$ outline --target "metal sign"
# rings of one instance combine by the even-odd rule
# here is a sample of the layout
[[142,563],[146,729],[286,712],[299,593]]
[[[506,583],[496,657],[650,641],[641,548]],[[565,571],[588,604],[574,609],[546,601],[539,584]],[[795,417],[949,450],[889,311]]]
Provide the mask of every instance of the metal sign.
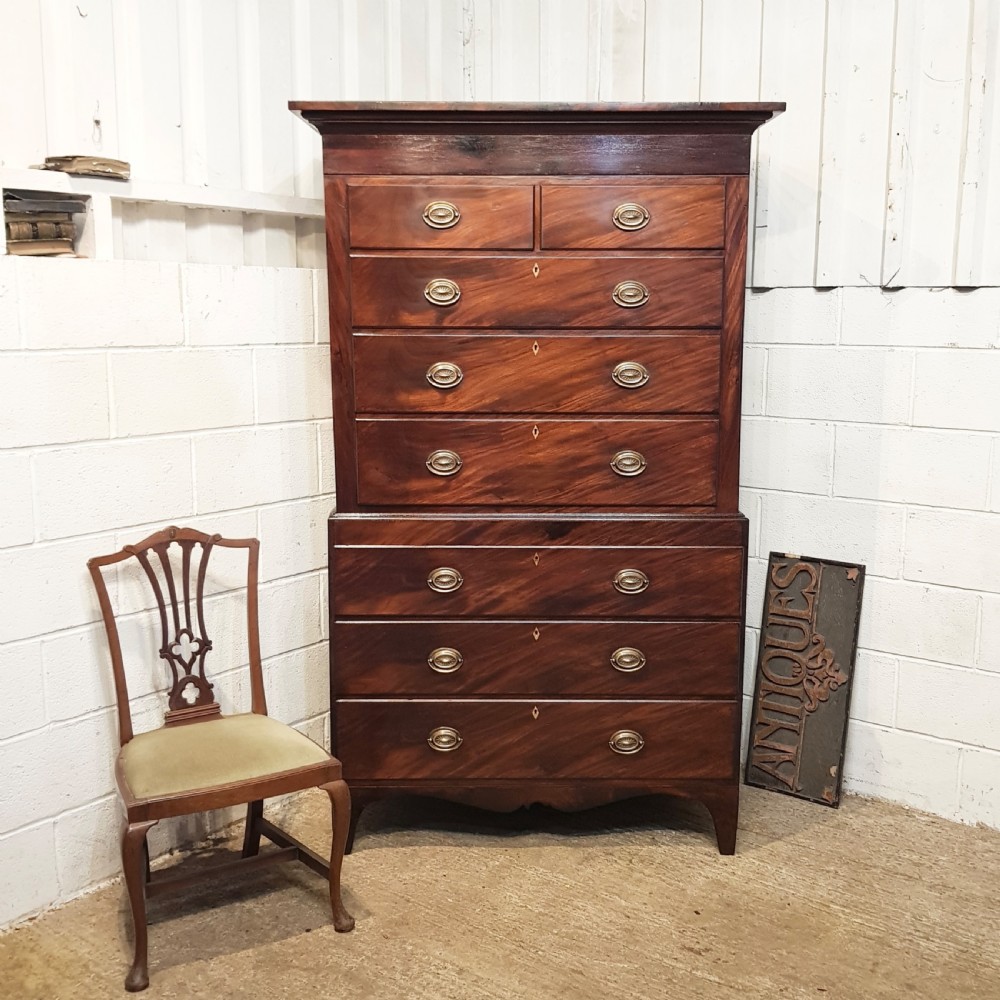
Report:
[[842,770],[865,570],[864,566],[777,553],[770,553],[746,763],[746,783],[832,806],[840,805]]

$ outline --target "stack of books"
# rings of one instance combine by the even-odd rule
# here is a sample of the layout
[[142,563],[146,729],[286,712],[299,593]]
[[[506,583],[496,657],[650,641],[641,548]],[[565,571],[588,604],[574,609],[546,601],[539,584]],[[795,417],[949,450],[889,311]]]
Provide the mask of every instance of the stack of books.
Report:
[[56,171],[83,176],[102,177],[120,180],[128,180],[130,176],[130,164],[126,161],[104,157],[82,155],[46,156],[44,164],[37,165],[38,169]]
[[8,189],[3,192],[3,204],[7,253],[19,255],[73,255],[77,229],[73,216],[86,211],[86,199],[66,195],[41,192],[16,191]]

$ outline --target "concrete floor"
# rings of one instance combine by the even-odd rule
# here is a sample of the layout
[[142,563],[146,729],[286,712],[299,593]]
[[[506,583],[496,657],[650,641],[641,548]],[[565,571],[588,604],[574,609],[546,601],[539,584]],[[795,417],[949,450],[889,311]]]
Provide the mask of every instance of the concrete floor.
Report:
[[[737,857],[719,857],[701,809],[665,800],[639,800],[568,817],[545,809],[505,817],[414,799],[377,804],[364,813],[355,852],[345,863],[345,899],[358,921],[353,935],[333,933],[323,881],[298,865],[282,865],[151,903],[149,998],[376,998],[380,1000],[520,1000],[824,998],[828,1000],[1000,998],[1000,832],[964,827],[882,803],[848,798],[838,812],[745,787]],[[127,941],[124,890],[117,883],[0,937],[0,997],[84,1000],[123,996]],[[308,793],[298,798],[291,825],[308,843],[328,844],[329,824],[324,797]],[[205,862],[195,854],[180,863],[188,868]]]

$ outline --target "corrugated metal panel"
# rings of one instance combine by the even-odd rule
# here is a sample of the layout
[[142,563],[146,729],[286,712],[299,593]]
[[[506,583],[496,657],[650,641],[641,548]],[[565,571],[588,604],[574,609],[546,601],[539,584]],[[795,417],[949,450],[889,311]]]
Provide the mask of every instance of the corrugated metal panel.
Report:
[[[829,5],[825,54],[825,79],[822,109],[822,159],[817,238],[816,281],[817,286],[879,285],[882,265],[882,237],[885,221],[895,17],[895,3],[866,0],[840,0]],[[792,106],[797,98],[789,94],[787,101]]]
[[[287,115],[287,99],[594,100],[786,99],[790,112],[761,132],[756,144],[750,281],[761,286],[1000,284],[1000,133],[994,89],[1000,85],[1000,6],[993,0],[573,0],[165,0],[157,4],[117,0],[22,0],[6,13],[0,45],[0,88],[17,97],[0,105],[0,166],[22,167],[55,152],[91,152],[127,158],[144,180],[318,198],[321,191],[316,136]],[[125,256],[299,265],[315,262],[319,244],[315,222],[233,211],[132,205],[118,212],[120,250]]]

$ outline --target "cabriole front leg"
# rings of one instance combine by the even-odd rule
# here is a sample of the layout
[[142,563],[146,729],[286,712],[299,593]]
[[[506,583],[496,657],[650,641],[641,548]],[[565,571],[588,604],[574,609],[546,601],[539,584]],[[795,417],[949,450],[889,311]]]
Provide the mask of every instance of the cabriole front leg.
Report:
[[156,824],[152,822],[126,823],[123,831],[121,847],[123,872],[129,900],[134,932],[134,949],[133,960],[125,981],[125,990],[132,992],[144,990],[148,985],[146,898],[145,893],[146,869],[146,838],[148,830]]

